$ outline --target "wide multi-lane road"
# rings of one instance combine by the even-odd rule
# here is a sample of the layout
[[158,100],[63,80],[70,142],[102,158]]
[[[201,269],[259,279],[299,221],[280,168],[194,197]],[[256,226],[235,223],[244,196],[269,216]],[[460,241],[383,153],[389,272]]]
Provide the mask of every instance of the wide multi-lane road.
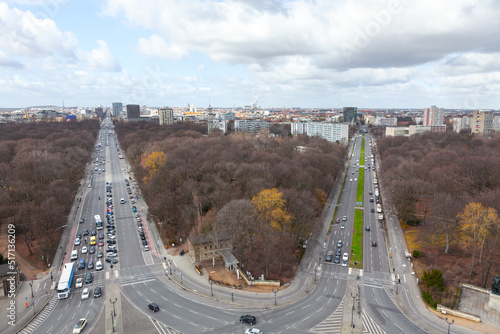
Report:
[[[81,288],[72,288],[71,298],[60,300],[52,311],[34,332],[39,333],[69,333],[79,318],[85,317],[89,323],[83,332],[101,333],[115,331],[125,333],[243,333],[249,326],[238,321],[241,314],[251,314],[257,317],[257,326],[265,333],[340,333],[348,328],[349,332],[394,333],[425,333],[397,309],[394,300],[394,284],[385,234],[376,212],[370,212],[376,205],[372,172],[369,140],[367,136],[365,151],[368,161],[360,161],[361,136],[357,136],[352,143],[352,155],[334,219],[339,218],[341,222],[333,226],[331,233],[326,233],[337,203],[334,195],[324,210],[325,227],[309,245],[300,270],[302,275],[289,288],[280,290],[278,306],[273,306],[273,294],[251,294],[234,290],[224,291],[225,298],[217,296],[218,300],[210,298],[210,287],[206,284],[197,285],[196,280],[185,277],[189,291],[167,276],[164,264],[157,248],[157,240],[149,230],[142,204],[133,203],[127,188],[136,197],[132,182],[128,188],[124,179],[130,179],[124,160],[119,159],[119,146],[112,130],[108,128],[105,120],[95,154],[106,163],[91,168],[94,172],[90,188],[84,188],[83,204],[75,222],[67,252],[68,261],[71,250],[78,249],[80,258],[97,261],[97,253],[81,255],[81,248],[86,245],[74,246],[75,234],[95,228],[94,215],[99,214],[106,224],[106,182],[112,182],[113,215],[118,261],[113,267],[105,261],[104,271],[98,272],[94,269],[76,270],[76,277],[82,277],[87,270],[93,273],[93,282],[82,286],[93,289],[97,286],[103,287],[103,297],[81,300]],[[341,265],[344,252],[350,255],[355,207],[364,209],[364,223],[371,231],[364,230],[364,256],[363,271]],[[355,288],[360,290],[359,326],[351,329],[352,305],[350,292]],[[364,203],[356,203],[357,180],[359,171],[364,171]],[[145,250],[139,235],[136,213],[141,220],[150,250]],[[161,311],[154,313],[146,307],[151,301],[159,305]],[[328,250],[333,252],[333,261],[325,261]],[[104,244],[96,249],[101,250],[107,247],[106,225]],[[445,325],[438,325],[435,331],[445,333]],[[338,248],[341,254],[340,263],[334,261]],[[236,297],[234,303],[228,296],[233,291]],[[116,297],[116,318],[112,307]],[[85,223],[77,223],[80,217],[85,219]],[[126,203],[120,204],[120,198],[124,198]],[[377,247],[372,247],[372,241],[377,242]],[[131,211],[134,205],[138,212]],[[342,246],[337,246],[340,239]]]

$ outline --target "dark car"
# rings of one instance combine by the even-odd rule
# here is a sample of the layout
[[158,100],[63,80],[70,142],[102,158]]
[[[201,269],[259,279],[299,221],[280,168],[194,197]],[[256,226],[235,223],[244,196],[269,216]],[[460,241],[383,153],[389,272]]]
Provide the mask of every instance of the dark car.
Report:
[[81,233],[77,233],[76,235],[76,239],[77,238],[81,239],[82,237]]
[[377,247],[377,242],[376,241],[372,241],[372,247]]
[[371,212],[375,212],[374,208],[371,208]]
[[105,251],[109,253],[111,252],[112,253],[117,253],[117,250],[114,248],[109,248]]
[[91,236],[96,236],[97,233],[96,230],[93,229],[91,232]]
[[80,218],[79,223],[84,223],[85,221],[85,219],[84,218]]
[[137,210],[135,206],[132,206],[132,210],[134,213],[138,211]]
[[142,240],[142,244],[145,245],[147,245],[148,244],[146,240]]
[[370,231],[370,226],[366,226],[365,229],[366,231]]
[[157,304],[155,303],[150,303],[148,306],[148,308],[154,312],[158,312],[160,310]]
[[112,239],[111,240],[107,240],[107,243],[110,244],[116,244],[116,240]]
[[114,264],[118,263],[118,260],[110,257],[108,257],[104,260],[107,262],[112,263],[110,264]]
[[374,199],[372,198],[370,198],[370,202],[374,202]]
[[88,235],[89,233],[88,229],[86,228],[84,228],[83,233],[84,236]]
[[340,256],[335,256],[334,263],[338,264],[339,262],[340,264]]
[[101,287],[95,287],[94,292],[94,298],[97,298],[101,296],[102,295],[102,291]]
[[339,249],[337,249],[336,254],[336,256],[341,256],[341,250]]
[[91,272],[87,272],[85,276],[85,283],[90,284],[88,283],[92,283],[93,279],[92,274]]
[[253,325],[256,323],[256,319],[255,316],[249,315],[242,315],[240,318],[240,322],[241,322]]
[[369,191],[369,195],[372,195],[374,193],[371,191]]
[[78,269],[85,269],[85,260],[83,259],[79,259],[78,264]]
[[99,233],[99,239],[104,239],[104,235],[101,231],[101,233]]
[[325,259],[328,262],[332,262],[333,257],[333,253],[332,251],[328,251]]
[[93,261],[91,260],[90,259],[87,265],[87,269],[93,269],[94,267]]

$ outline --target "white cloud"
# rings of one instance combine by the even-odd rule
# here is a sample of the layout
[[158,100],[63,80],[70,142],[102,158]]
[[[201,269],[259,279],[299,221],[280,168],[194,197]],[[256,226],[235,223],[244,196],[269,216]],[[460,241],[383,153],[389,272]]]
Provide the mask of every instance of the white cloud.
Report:
[[149,39],[141,38],[139,40],[139,44],[137,48],[139,52],[145,55],[150,55],[168,59],[181,59],[189,53],[179,45],[175,45],[169,44],[161,37],[155,34],[152,34]]
[[0,67],[20,68],[24,67],[24,65],[23,64],[19,62],[14,60],[5,54],[4,52],[0,51]]
[[67,59],[74,58],[74,51],[77,45],[76,37],[71,32],[61,32],[57,27],[54,21],[50,19],[38,19],[29,11],[24,12],[14,8],[10,8],[4,3],[0,3],[0,49],[12,56],[37,57],[57,54]]
[[80,50],[78,53],[79,58],[85,63],[85,66],[92,70],[113,71],[119,71],[121,68],[114,56],[112,55],[106,42],[102,40],[98,40],[97,42],[100,48],[89,51]]

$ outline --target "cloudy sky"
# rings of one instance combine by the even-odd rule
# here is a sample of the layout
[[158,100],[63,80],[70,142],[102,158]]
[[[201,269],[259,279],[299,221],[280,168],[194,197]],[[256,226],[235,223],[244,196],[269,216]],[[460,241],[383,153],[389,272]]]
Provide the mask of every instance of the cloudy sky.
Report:
[[116,101],[152,106],[185,106],[189,103],[198,106],[230,107],[248,105],[256,97],[261,107],[398,107],[421,108],[435,105],[446,108],[487,109],[500,107],[500,0],[156,0],[0,0],[0,107],[21,107],[50,104],[72,106],[109,106]]

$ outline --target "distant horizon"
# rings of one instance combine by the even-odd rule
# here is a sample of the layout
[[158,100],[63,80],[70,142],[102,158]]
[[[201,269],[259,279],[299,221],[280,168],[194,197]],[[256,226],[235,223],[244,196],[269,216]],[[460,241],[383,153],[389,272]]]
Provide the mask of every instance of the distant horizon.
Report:
[[[348,106],[339,107],[266,107],[260,106],[254,110],[293,109],[303,109],[307,110],[310,109],[314,110],[321,109],[341,109]],[[423,111],[424,108],[429,108],[430,106],[426,107],[419,108],[399,107],[356,107],[359,110],[421,110]],[[31,108],[63,108],[62,106],[52,105],[32,105],[34,106],[22,107],[0,107],[0,110],[7,109],[23,110]],[[500,111],[500,109],[470,109],[448,108],[442,107],[446,111],[471,111],[478,110],[495,111]],[[112,105],[108,106],[64,106],[65,109],[84,108],[94,109],[99,107],[112,109]],[[187,106],[179,107],[181,106],[156,106],[140,105],[141,107],[152,108],[162,108],[167,107],[175,109],[182,108],[187,108]],[[216,106],[211,106],[211,108],[229,109],[240,108],[244,108],[249,106],[226,107]],[[198,109],[207,109],[208,106],[194,106]],[[123,104],[124,110],[126,109],[126,104]],[[354,107],[356,106],[349,106],[350,107]]]

